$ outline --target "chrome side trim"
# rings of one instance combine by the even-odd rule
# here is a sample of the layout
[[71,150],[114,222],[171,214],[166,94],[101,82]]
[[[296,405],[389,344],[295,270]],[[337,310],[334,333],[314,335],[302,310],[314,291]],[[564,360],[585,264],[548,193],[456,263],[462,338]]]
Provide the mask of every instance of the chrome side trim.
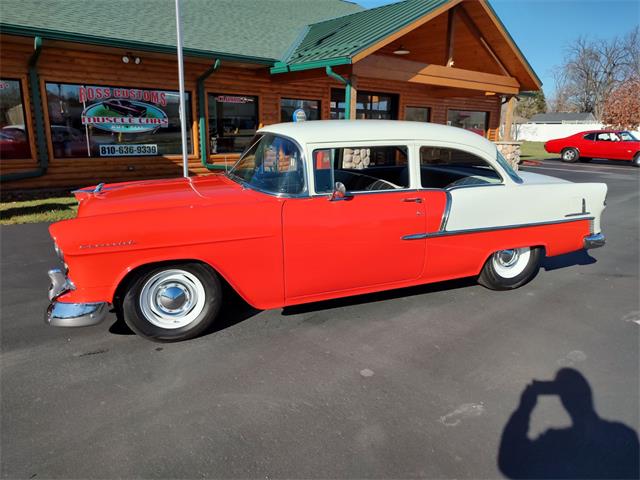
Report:
[[402,237],[402,240],[417,240],[424,239],[428,237],[428,234],[426,233],[419,233],[415,234],[412,234],[406,235]]
[[604,246],[606,242],[606,238],[601,232],[596,234],[592,234],[584,237],[584,248],[589,249],[598,248]]
[[581,212],[566,214],[565,217],[570,217],[584,215],[590,215],[590,212],[587,212],[586,207],[586,200],[584,197],[582,200],[582,208]]
[[504,183],[489,183],[487,184],[479,184],[465,185],[461,185],[450,187],[446,187],[445,190],[449,191],[453,190],[462,189],[474,188],[491,187],[498,187],[502,186],[503,187],[507,185]]
[[446,198],[446,202],[445,207],[441,221],[440,228],[439,226],[439,231],[443,232],[446,230],[446,226],[448,221],[451,209],[452,201],[452,197],[451,193],[447,190],[445,190]]
[[67,303],[54,301],[48,306],[45,316],[45,323],[51,326],[60,327],[82,327],[95,325],[99,323],[106,317],[108,310],[108,305],[106,302],[92,303]]
[[591,212],[578,212],[574,213],[566,214],[565,217],[575,217],[585,215],[591,215]]
[[586,217],[584,218],[575,218],[560,220],[541,222],[510,225],[470,229],[450,231],[443,231],[428,233],[420,233],[408,235],[401,238],[404,240],[411,240],[423,238],[433,238],[446,236],[461,235],[479,233],[503,230],[549,225],[567,223],[586,220],[592,221],[595,217]]

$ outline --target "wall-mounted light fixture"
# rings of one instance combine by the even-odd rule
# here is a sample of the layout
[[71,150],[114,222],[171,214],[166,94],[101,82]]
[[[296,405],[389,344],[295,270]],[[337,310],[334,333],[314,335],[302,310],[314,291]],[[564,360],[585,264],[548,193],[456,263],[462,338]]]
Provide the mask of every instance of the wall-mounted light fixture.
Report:
[[410,50],[406,49],[401,44],[394,52],[393,50],[393,54],[398,55],[406,55],[410,53]]
[[142,63],[142,61],[140,57],[136,56],[129,52],[126,53],[126,54],[121,57],[122,62],[126,64],[130,63],[132,60],[134,64],[138,65]]

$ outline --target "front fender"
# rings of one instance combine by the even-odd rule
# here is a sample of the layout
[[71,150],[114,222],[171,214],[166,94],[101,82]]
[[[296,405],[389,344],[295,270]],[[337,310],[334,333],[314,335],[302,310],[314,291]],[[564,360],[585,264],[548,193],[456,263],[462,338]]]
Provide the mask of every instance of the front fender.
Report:
[[112,303],[118,286],[128,273],[142,266],[166,261],[196,260],[212,266],[249,304],[257,308],[270,308],[284,304],[281,215],[282,202],[274,201],[254,203],[250,207],[221,209],[215,207],[185,208],[159,211],[155,210],[80,218],[55,224],[50,227],[50,233],[64,252],[70,278],[77,288],[62,297],[61,301],[81,303],[104,301]]

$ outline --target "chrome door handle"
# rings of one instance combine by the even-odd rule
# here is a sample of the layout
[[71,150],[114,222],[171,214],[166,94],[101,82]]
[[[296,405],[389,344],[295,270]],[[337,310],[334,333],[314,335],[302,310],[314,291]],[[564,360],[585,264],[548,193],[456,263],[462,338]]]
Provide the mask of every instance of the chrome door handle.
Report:
[[403,202],[407,202],[422,203],[422,198],[418,197],[412,197],[408,198],[403,198],[402,200]]

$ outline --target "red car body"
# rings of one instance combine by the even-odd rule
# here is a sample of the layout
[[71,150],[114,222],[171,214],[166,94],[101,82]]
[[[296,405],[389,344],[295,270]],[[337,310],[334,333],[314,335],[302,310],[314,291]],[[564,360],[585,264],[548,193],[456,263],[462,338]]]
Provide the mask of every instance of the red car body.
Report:
[[[210,265],[253,307],[265,309],[476,275],[492,252],[510,246],[543,245],[548,255],[557,255],[581,249],[584,237],[590,233],[589,220],[435,238],[430,241],[428,263],[424,243],[403,241],[402,236],[411,231],[438,232],[445,209],[446,195],[444,191],[401,192],[365,196],[358,202],[344,202],[338,210],[324,197],[301,199],[278,198],[245,188],[222,175],[208,177],[125,183],[111,186],[102,194],[76,193],[80,200],[78,218],[53,224],[50,228],[51,236],[64,246],[65,259],[77,288],[61,296],[59,301],[72,303],[113,302],[116,290],[128,273],[143,265],[174,260],[196,260]],[[414,203],[401,201],[419,196],[422,215],[416,217]],[[390,195],[398,197],[397,202],[390,202]],[[330,266],[342,265],[338,272]],[[384,232],[378,228],[385,223]]]
[[[599,220],[605,204],[606,184],[599,183],[577,184],[528,172],[517,175],[488,140],[462,129],[416,122],[327,121],[281,124],[263,128],[235,166],[226,175],[101,185],[75,192],[79,201],[78,218],[51,224],[50,231],[65,269],[52,269],[46,323],[57,326],[88,326],[101,322],[109,303],[120,310],[127,324],[143,336],[165,342],[191,338],[214,321],[223,296],[220,278],[253,307],[267,309],[495,272],[495,276],[479,280],[496,289],[516,288],[535,276],[542,253],[549,256],[605,245]],[[433,147],[436,138],[452,147]],[[458,166],[453,162],[462,155],[466,162]],[[353,141],[370,147],[357,148]]]
[[[549,140],[543,146],[548,153],[559,153],[564,161],[571,162],[581,159],[599,158],[613,160],[623,160],[632,161],[637,160],[640,153],[640,142],[633,135],[626,131],[616,130],[599,130],[595,131],[584,131],[564,138]],[[573,155],[574,150],[577,154]]]

